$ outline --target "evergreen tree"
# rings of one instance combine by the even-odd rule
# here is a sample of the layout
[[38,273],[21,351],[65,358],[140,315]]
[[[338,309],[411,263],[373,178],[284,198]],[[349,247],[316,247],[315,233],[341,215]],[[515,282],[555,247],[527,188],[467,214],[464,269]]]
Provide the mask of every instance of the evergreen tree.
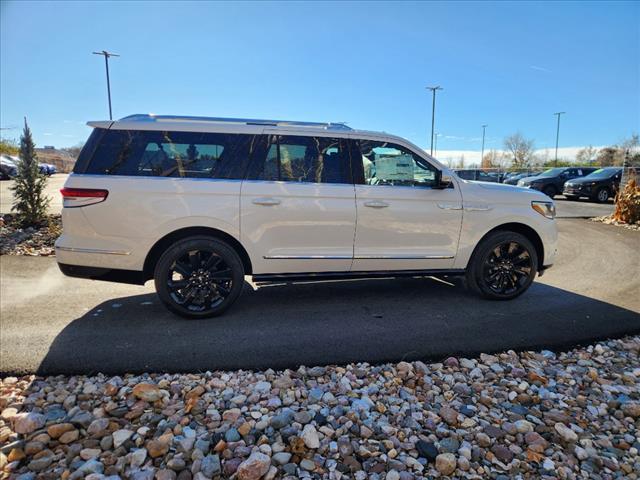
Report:
[[17,164],[17,172],[12,190],[15,198],[12,210],[17,212],[17,216],[20,223],[24,227],[40,225],[45,222],[49,200],[45,195],[45,189],[47,181],[46,175],[40,172],[32,136],[25,117],[24,129],[20,141],[20,160]]

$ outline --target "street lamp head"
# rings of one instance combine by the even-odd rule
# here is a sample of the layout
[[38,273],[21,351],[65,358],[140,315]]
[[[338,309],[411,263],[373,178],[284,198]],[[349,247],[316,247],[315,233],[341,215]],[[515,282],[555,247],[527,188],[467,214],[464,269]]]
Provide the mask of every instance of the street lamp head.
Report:
[[425,88],[434,92],[438,90],[443,90],[443,88],[439,86],[428,86]]
[[102,55],[108,58],[109,57],[118,57],[121,55],[113,53],[112,53],[105,50],[98,52],[91,52],[94,54],[98,55]]
[[563,111],[561,112],[555,112],[554,115],[558,115],[565,114],[567,113]]

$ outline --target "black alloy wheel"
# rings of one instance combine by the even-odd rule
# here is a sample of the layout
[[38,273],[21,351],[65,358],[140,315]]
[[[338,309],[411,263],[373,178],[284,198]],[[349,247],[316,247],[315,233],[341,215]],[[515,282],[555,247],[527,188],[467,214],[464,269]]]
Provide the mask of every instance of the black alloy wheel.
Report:
[[599,203],[605,203],[609,198],[609,192],[607,188],[603,187],[598,190],[595,196],[595,200]]
[[490,299],[505,300],[514,298],[525,292],[533,281],[537,272],[538,259],[536,251],[531,242],[524,236],[515,232],[498,231],[491,234],[479,244],[470,263],[467,274],[467,280],[470,287],[485,297]]
[[243,288],[244,274],[242,263],[235,251],[225,243],[209,237],[190,237],[175,244],[164,253],[157,264],[154,277],[158,295],[166,306],[175,313],[188,318],[203,318],[219,315],[235,301]]

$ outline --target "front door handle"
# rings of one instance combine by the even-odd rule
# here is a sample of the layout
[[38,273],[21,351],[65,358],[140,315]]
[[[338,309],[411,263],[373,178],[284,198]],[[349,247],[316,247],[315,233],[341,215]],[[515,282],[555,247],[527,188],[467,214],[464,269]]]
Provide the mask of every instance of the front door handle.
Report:
[[278,205],[282,202],[281,201],[277,199],[269,197],[263,197],[259,198],[252,199],[252,203],[258,205],[267,206],[271,206]]
[[381,201],[368,201],[363,204],[367,207],[380,209],[381,208],[385,208],[389,206],[389,204],[385,202]]

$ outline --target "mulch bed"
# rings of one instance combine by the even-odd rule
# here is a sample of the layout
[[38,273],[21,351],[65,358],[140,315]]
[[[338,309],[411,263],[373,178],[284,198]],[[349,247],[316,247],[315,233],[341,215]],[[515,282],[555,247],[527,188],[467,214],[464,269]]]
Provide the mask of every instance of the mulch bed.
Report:
[[591,221],[604,223],[609,225],[613,225],[625,228],[631,230],[640,231],[640,223],[631,224],[615,220],[612,215],[607,215],[609,216],[604,216],[591,218]]
[[8,214],[0,217],[0,255],[51,256],[55,254],[54,245],[55,241],[62,234],[62,226],[61,215],[49,215],[44,223],[40,226],[35,227],[21,228],[18,224],[15,215]]

